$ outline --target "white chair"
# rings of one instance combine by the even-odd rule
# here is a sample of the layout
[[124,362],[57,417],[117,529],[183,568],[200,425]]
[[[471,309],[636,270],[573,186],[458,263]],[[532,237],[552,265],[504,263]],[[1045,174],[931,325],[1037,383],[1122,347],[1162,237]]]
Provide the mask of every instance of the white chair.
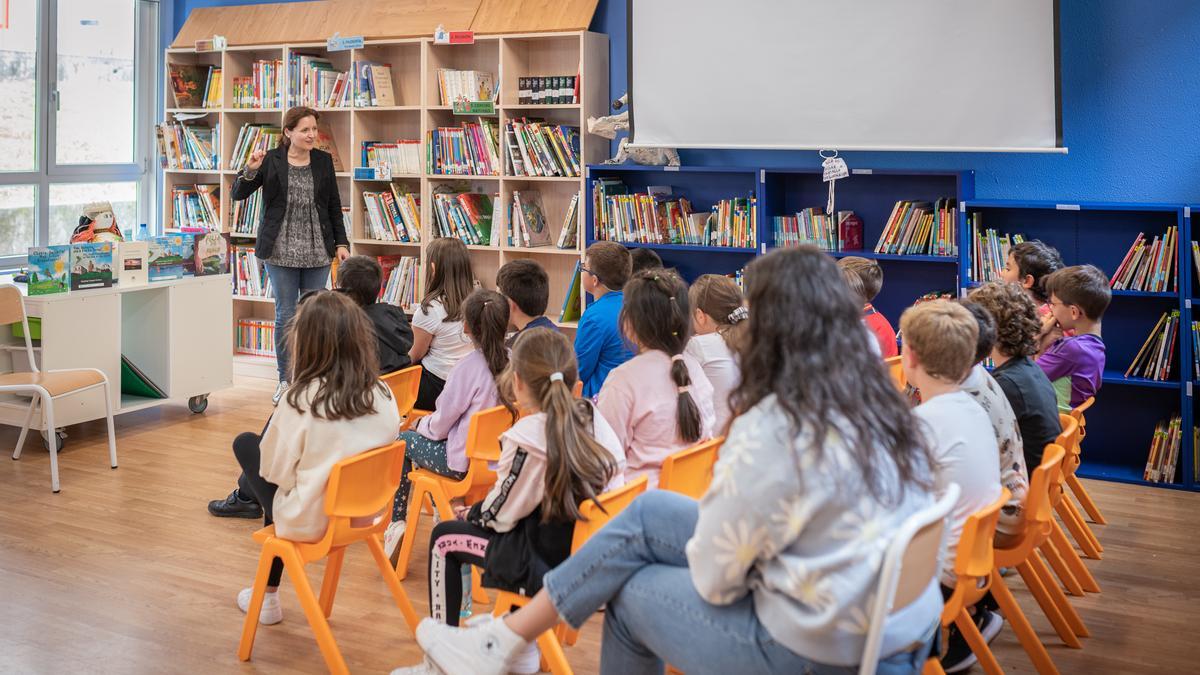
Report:
[[896,609],[902,609],[918,599],[937,575],[942,553],[946,518],[958,498],[960,491],[958,484],[951,484],[944,495],[931,506],[910,516],[897,531],[888,548],[881,566],[879,581],[871,611],[870,619],[858,675],[874,675],[880,655],[885,619]]
[[19,459],[36,407],[40,404],[43,411],[42,428],[46,433],[50,456],[52,491],[57,494],[60,490],[58,463],[58,441],[55,422],[54,405],[56,399],[103,387],[111,468],[117,469],[115,436],[108,379],[102,371],[94,368],[87,368],[41,371],[38,367],[31,341],[29,327],[20,290],[12,284],[0,285],[0,326],[22,323],[26,352],[31,371],[0,374],[0,393],[26,394],[32,396],[13,456],[14,461]]

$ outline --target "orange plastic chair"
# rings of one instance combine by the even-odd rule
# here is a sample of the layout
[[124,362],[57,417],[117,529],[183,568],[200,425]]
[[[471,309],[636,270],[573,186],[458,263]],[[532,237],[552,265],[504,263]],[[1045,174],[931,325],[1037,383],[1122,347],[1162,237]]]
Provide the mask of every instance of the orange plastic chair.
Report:
[[420,379],[422,372],[422,368],[419,364],[383,375],[380,379],[389,387],[397,406],[401,419],[408,418],[414,407],[418,396]]
[[699,500],[707,490],[713,476],[713,468],[717,459],[719,449],[723,443],[725,437],[720,437],[699,443],[666,458],[661,467],[658,488],[674,491]]
[[999,573],[1002,567],[1015,567],[1059,635],[1067,645],[1078,649],[1081,645],[1075,632],[1061,611],[1053,592],[1062,593],[1050,576],[1049,571],[1036,552],[1049,536],[1053,517],[1050,502],[1050,487],[1056,483],[1065,453],[1061,446],[1051,444],[1046,447],[1041,465],[1033,469],[1024,514],[1024,527],[1016,542],[1008,547],[995,549],[994,565],[991,575],[991,590],[1003,614],[1039,673],[1059,673],[1045,648]]
[[[1052,521],[1052,529],[1049,541],[1044,545],[1043,552],[1063,583],[1072,594],[1079,596],[1086,592],[1100,593],[1098,583],[1087,568],[1057,521]],[[1093,544],[1086,536],[1091,533],[1081,518],[1076,522],[1077,513],[1070,510],[1071,503],[1063,488],[1067,463],[1078,454],[1078,422],[1068,415],[1060,415],[1061,433],[1056,442],[1065,449],[1064,470],[1060,472],[1057,484],[1051,487],[1051,504],[1069,530],[1073,533],[1086,553]]]
[[[1055,509],[1067,530],[1071,533],[1083,554],[1088,558],[1102,559],[1103,547],[1072,500],[1067,496],[1065,491],[1056,505]],[[1080,440],[1083,427],[1073,416],[1060,414],[1060,422],[1065,431],[1070,423],[1076,431],[1068,439],[1066,432],[1060,437],[1060,441],[1067,453],[1064,463],[1063,473],[1064,483],[1069,485],[1069,481],[1080,463]]]
[[577,380],[572,388],[572,393],[573,397],[577,399],[582,398],[583,384],[581,380]]
[[[1069,470],[1066,475],[1066,482],[1082,507],[1087,513],[1094,523],[1103,525],[1107,523],[1099,509],[1075,474],[1079,464],[1080,457],[1077,457],[1073,466],[1068,467]],[[1086,419],[1083,413],[1095,403],[1095,397],[1091,397],[1069,413],[1077,420],[1080,426],[1079,437],[1080,451],[1082,442],[1086,435]]]
[[[387,514],[399,484],[405,446],[402,440],[390,444],[338,462],[331,471],[325,492],[324,509],[330,521],[324,537],[316,543],[296,542],[276,536],[274,526],[268,526],[254,533],[253,539],[262,544],[251,600],[244,622],[237,656],[243,661],[250,660],[272,559],[280,557],[295,589],[329,671],[340,674],[349,672],[328,624],[346,549],[351,544],[362,541],[366,543],[393,597],[414,637],[418,618],[384,552],[381,538],[388,522]],[[319,600],[314,594],[304,569],[305,564],[327,558]],[[365,526],[359,524],[364,518],[371,521]]]
[[902,366],[901,359],[900,355],[884,359],[884,363],[888,367],[892,380],[900,391],[903,392],[907,389],[907,379]]
[[[648,480],[646,476],[641,476],[619,488],[598,496],[599,507],[593,500],[581,504],[580,509],[583,520],[577,521],[574,529],[571,548],[572,553],[576,552],[584,543],[646,490]],[[565,658],[559,636],[569,645],[575,643],[577,632],[561,625],[541,634],[537,640],[543,661],[542,671],[548,670],[555,675],[569,675],[573,672]],[[517,608],[528,604],[530,598],[517,593],[500,590],[497,595],[493,611],[493,616],[500,617]]]
[[[510,428],[513,422],[511,414],[503,405],[476,412],[470,420],[466,442],[466,452],[469,462],[466,476],[461,480],[454,480],[424,469],[416,468],[409,472],[412,491],[408,506],[407,523],[396,564],[396,573],[401,580],[405,579],[423,505],[427,496],[442,520],[454,520],[451,502],[454,498],[482,499],[495,481],[497,475],[488,466],[489,462],[497,462],[500,457],[499,436]],[[476,594],[473,599],[486,603],[486,598]],[[476,582],[472,588],[480,588]]]

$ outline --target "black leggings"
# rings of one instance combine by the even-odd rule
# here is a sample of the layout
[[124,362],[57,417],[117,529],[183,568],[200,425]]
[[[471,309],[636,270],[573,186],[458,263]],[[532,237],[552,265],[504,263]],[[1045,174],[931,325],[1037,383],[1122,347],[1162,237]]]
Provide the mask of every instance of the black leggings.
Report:
[[418,396],[415,403],[415,409],[429,411],[434,411],[436,408],[436,402],[445,387],[445,381],[433,374],[428,370],[423,368],[419,384]]
[[[233,442],[234,455],[242,468],[242,475],[239,479],[239,492],[249,488],[249,493],[242,496],[252,498],[260,504],[264,512],[264,525],[272,525],[273,498],[279,486],[264,480],[260,474],[261,455],[260,450],[261,435],[250,432],[243,432],[236,437]],[[281,559],[277,557],[273,560],[268,579],[268,587],[275,587],[279,585],[284,567]]]
[[428,568],[430,617],[437,621],[457,626],[459,622],[463,591],[462,576],[462,565],[468,564],[483,568],[486,561],[487,548],[497,533],[493,530],[460,520],[449,520],[438,523],[431,532]]

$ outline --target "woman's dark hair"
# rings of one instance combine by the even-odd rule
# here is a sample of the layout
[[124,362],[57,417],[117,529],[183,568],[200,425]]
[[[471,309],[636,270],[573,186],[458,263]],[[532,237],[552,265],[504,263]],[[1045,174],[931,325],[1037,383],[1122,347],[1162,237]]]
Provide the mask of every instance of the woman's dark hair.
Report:
[[978,334],[973,363],[978,363],[989,356],[996,341],[997,333],[997,327],[994,319],[987,309],[980,304],[971,300],[961,300],[957,301],[972,314],[978,326]]
[[546,521],[582,520],[578,505],[585,500],[595,500],[617,472],[618,467],[611,453],[594,438],[594,408],[590,401],[573,398],[572,389],[578,380],[577,364],[572,343],[559,332],[545,328],[531,328],[520,333],[513,348],[512,368],[546,415],[545,427],[547,460],[542,505],[542,518]]
[[426,293],[421,302],[421,309],[427,312],[433,301],[440,300],[446,313],[445,322],[458,321],[462,319],[461,306],[466,297],[474,290],[474,279],[469,254],[464,243],[456,238],[443,237],[434,239],[427,248],[428,261],[426,289]]
[[620,323],[626,335],[643,350],[659,350],[672,357],[671,376],[678,390],[676,422],[678,438],[688,444],[700,440],[702,430],[700,410],[689,390],[691,384],[690,375],[681,355],[691,335],[691,321],[687,286],[673,270],[653,269],[641,272],[625,285]]
[[[489,371],[496,382],[498,392],[503,392],[506,388],[501,385],[500,378],[509,364],[509,355],[505,343],[505,335],[509,320],[509,309],[507,301],[502,295],[494,291],[479,289],[471,293],[462,304],[464,327],[476,347],[484,355]],[[506,396],[501,395],[502,403],[515,415],[515,407]]]
[[382,271],[378,262],[373,258],[362,255],[355,255],[338,264],[336,276],[338,290],[344,293],[354,300],[360,307],[366,307],[374,304],[377,300],[382,280]]
[[1044,282],[1046,276],[1064,267],[1063,259],[1056,249],[1039,240],[1033,240],[1016,244],[1010,249],[1009,253],[1017,267],[1021,280],[1027,275],[1032,278],[1031,294],[1041,303],[1049,302],[1049,295],[1045,289]]
[[[741,415],[772,395],[798,435],[802,431],[814,440],[818,461],[828,438],[835,433],[844,437],[844,445],[861,472],[865,486],[881,504],[898,504],[906,484],[932,487],[933,458],[905,400],[894,385],[884,365],[867,342],[875,338],[862,327],[862,304],[845,283],[831,258],[813,246],[778,249],[752,262],[746,270],[749,331],[739,353],[742,379],[730,398],[735,415]],[[899,485],[890,483],[890,472],[880,470],[879,460],[886,452],[896,468]]]
[[304,298],[288,328],[286,337],[291,358],[290,386],[286,398],[288,404],[301,412],[305,393],[315,384],[315,389],[307,398],[314,417],[332,420],[348,420],[374,413],[376,395],[391,396],[378,378],[377,341],[373,327],[364,310],[343,294],[320,291]]
[[[312,117],[314,122],[318,122],[320,118],[319,112],[309,107],[303,106],[296,106],[287,110],[284,116],[283,123],[283,129],[289,132],[293,131],[305,117]],[[290,140],[286,134],[281,134],[280,144],[286,148],[290,144]]]

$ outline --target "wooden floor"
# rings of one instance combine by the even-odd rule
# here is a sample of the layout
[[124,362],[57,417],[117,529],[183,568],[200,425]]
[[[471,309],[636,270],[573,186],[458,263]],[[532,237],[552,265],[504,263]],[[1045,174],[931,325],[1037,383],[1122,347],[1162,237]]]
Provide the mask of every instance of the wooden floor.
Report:
[[[285,622],[259,630],[253,662],[242,664],[235,658],[242,617],[234,602],[238,590],[250,584],[258,551],[249,538],[255,522],[209,517],[205,501],[227,495],[238,473],[228,445],[238,431],[260,429],[269,411],[270,382],[245,378],[233,389],[213,395],[207,414],[192,415],[180,404],[118,417],[119,471],[108,469],[102,425],[74,427],[61,458],[62,493],[50,493],[48,455],[31,441],[22,460],[0,462],[0,673],[124,673],[323,672],[322,660],[287,582],[281,591]],[[1197,534],[1200,495],[1098,482],[1086,483],[1111,524],[1096,529],[1106,549],[1103,561],[1087,561],[1104,593],[1073,600],[1092,633],[1081,651],[1062,647],[1017,578],[1010,583],[1063,673],[1179,673],[1200,671],[1200,644],[1193,632],[1200,620],[1200,538]],[[349,553],[332,619],[333,629],[352,672],[379,673],[420,660],[419,652],[365,549]],[[567,656],[579,673],[596,673],[601,621],[593,619]],[[1007,672],[1028,673],[1033,669],[1007,629],[992,645]],[[418,546],[405,587],[420,614],[427,608],[423,552]],[[16,430],[0,429],[0,446],[6,454],[16,441]],[[317,564],[308,577],[319,584],[321,568]]]

